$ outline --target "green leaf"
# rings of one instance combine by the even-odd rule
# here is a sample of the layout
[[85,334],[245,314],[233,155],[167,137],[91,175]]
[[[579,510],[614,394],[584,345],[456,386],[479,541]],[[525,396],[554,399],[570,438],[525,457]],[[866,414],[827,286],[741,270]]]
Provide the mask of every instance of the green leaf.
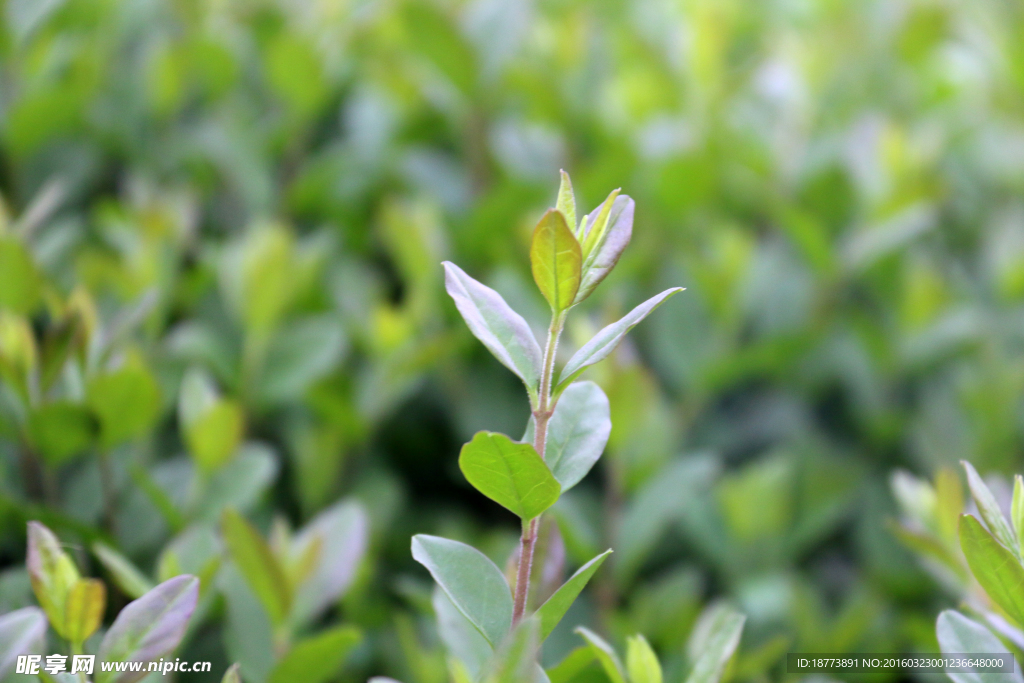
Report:
[[498,360],[517,375],[525,384],[532,398],[537,396],[542,370],[542,352],[527,322],[507,304],[497,292],[476,281],[451,262],[444,262],[446,277],[446,289],[472,333],[484,344]]
[[67,640],[65,613],[68,594],[80,578],[79,572],[70,557],[62,550],[59,539],[40,522],[28,522],[28,539],[27,566],[32,587],[37,599],[57,633]]
[[[197,604],[199,592],[199,581],[195,576],[181,575],[160,584],[140,598],[128,604],[120,613],[104,637],[97,653],[97,660],[107,662],[139,661],[144,662],[154,661],[171,654],[180,643]],[[104,672],[97,667],[95,683],[131,683],[147,676],[146,671],[136,672]]]
[[594,211],[586,217],[583,223],[581,238],[584,256],[588,258],[594,252],[596,247],[604,240],[608,230],[610,214],[613,206],[622,189],[618,188],[610,193],[604,202]]
[[15,313],[24,314],[31,312],[39,301],[41,290],[42,279],[32,256],[23,244],[15,236],[0,236],[0,309],[7,309]]
[[540,642],[538,635],[539,625],[535,617],[522,620],[506,637],[491,662],[491,671],[484,679],[496,683],[540,683],[541,679],[536,675],[538,667],[537,658]]
[[100,626],[106,605],[106,587],[99,579],[81,578],[70,588],[65,607],[65,630],[67,641],[80,647]]
[[618,656],[610,645],[596,634],[582,626],[577,628],[576,632],[585,639],[608,677],[612,683],[626,683],[626,677],[624,668]]
[[576,648],[571,652],[559,663],[546,671],[551,683],[571,683],[585,670],[593,664],[596,658],[593,649],[589,645]]
[[115,549],[101,542],[94,542],[91,547],[93,553],[110,575],[117,587],[128,596],[132,598],[138,598],[153,588],[154,584],[127,558]]
[[1019,554],[1017,539],[993,495],[988,487],[972,465],[966,461],[961,461],[967,475],[968,484],[973,498],[986,525],[996,539],[1006,548],[1010,550],[1019,558]]
[[1009,614],[1019,624],[1024,624],[1024,568],[1014,553],[1007,549],[986,530],[977,519],[970,515],[962,515],[960,526],[960,536],[961,546],[970,568],[978,582],[993,601]]
[[561,492],[561,488],[551,471],[531,444],[514,442],[504,434],[489,432],[478,432],[471,441],[464,445],[459,455],[459,466],[468,481],[483,494],[516,514],[525,522],[539,515],[556,502]]
[[27,426],[29,437],[37,450],[50,465],[58,466],[86,450],[98,433],[97,424],[90,412],[80,405],[67,401],[57,401],[42,406],[30,414]]
[[29,654],[43,654],[48,621],[43,611],[35,607],[26,607],[0,616],[0,680],[3,680],[4,675],[15,668],[17,656]]
[[609,549],[587,562],[579,569],[546,601],[538,609],[536,614],[540,621],[540,638],[542,642],[548,637],[561,620],[592,577],[610,554],[613,550]]
[[87,389],[87,402],[99,419],[102,445],[108,448],[144,434],[156,419],[160,408],[160,392],[155,379],[138,358],[132,358],[119,369],[93,378]]
[[638,634],[627,639],[627,645],[626,666],[631,683],[662,683],[663,679],[662,670],[659,660],[644,636]]
[[539,221],[534,231],[531,246],[530,255],[533,277],[538,287],[553,311],[560,312],[570,307],[573,303],[580,284],[582,261],[580,244],[560,211],[553,209],[546,212]]
[[292,683],[299,681],[306,683],[321,683],[335,677],[337,673],[351,649],[358,644],[362,637],[359,629],[349,626],[339,626],[297,643],[274,668],[267,683]]
[[184,436],[190,452],[200,469],[209,474],[219,469],[230,460],[237,450],[244,435],[244,415],[241,407],[235,401],[219,399],[197,420],[185,428]]
[[419,534],[412,538],[412,556],[425,567],[455,606],[487,640],[492,647],[501,641],[510,628],[513,609],[513,601],[510,588],[501,570],[488,558],[475,548],[459,542],[434,536]]
[[560,392],[572,382],[585,368],[602,360],[612,353],[625,335],[666,300],[684,289],[680,288],[672,288],[661,293],[641,304],[620,320],[605,327],[572,356],[560,373],[556,393]]
[[706,608],[695,625],[687,645],[687,655],[694,665],[685,683],[717,683],[721,678],[724,670],[739,644],[746,618],[724,603],[716,603]]
[[240,666],[238,663],[234,663],[225,673],[222,679],[221,683],[242,683],[240,672]]
[[[595,383],[587,381],[571,384],[562,394],[549,421],[544,459],[565,493],[585,477],[603,453],[611,431],[610,406],[606,395]],[[526,443],[533,443],[535,431],[535,421],[532,415],[522,441]]]
[[605,205],[583,220],[580,230],[588,235],[583,248],[584,254],[580,286],[573,303],[579,303],[586,299],[614,268],[631,239],[635,204],[630,197],[623,195],[614,198],[609,209],[601,232],[595,232]]
[[1024,554],[1024,478],[1019,474],[1015,476],[1011,509],[1013,527],[1016,533],[1018,552]]
[[431,601],[436,618],[438,633],[447,651],[463,668],[471,681],[479,681],[481,673],[494,656],[494,648],[487,639],[455,605],[440,586],[435,585]]
[[578,234],[578,227],[576,215],[576,204],[574,192],[569,174],[560,169],[560,185],[557,198],[556,209],[562,213],[570,229],[574,234]]
[[260,600],[272,622],[276,624],[282,624],[288,616],[291,599],[290,589],[284,572],[278,560],[258,532],[239,514],[233,510],[229,509],[223,512],[221,527],[224,539],[233,559],[252,590]]
[[[1009,653],[1007,647],[989,629],[953,610],[944,610],[937,618],[936,633],[941,651],[945,655],[964,654],[984,654]],[[1014,673],[989,673],[981,674],[973,672],[952,672],[946,673],[954,683],[1021,683],[1024,679],[1021,675],[1019,666],[1015,665]]]

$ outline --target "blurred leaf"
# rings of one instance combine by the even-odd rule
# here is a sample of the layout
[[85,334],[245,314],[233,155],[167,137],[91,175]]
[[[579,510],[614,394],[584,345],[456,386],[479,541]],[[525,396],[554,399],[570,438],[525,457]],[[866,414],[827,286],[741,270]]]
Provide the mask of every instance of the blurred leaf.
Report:
[[[561,486],[563,494],[584,478],[603,453],[611,431],[610,406],[604,392],[593,382],[586,381],[572,384],[562,394],[549,421],[544,459]],[[534,442],[535,420],[531,415],[526,432],[521,440],[525,443]]]
[[287,103],[296,116],[306,117],[313,114],[326,95],[326,84],[320,57],[311,43],[298,34],[283,29],[269,44],[265,55],[268,81],[273,91]]
[[568,226],[564,215],[556,209],[547,211],[538,223],[534,231],[530,252],[531,264],[534,280],[554,312],[561,312],[573,304],[580,284],[582,257],[580,245],[575,236]]
[[362,635],[357,628],[350,626],[339,626],[321,633],[295,644],[274,668],[267,683],[290,683],[301,680],[305,683],[321,683],[335,677],[350,650],[360,642]]
[[485,679],[497,683],[526,683],[532,680],[536,683],[541,683],[546,678],[541,671],[541,677],[537,676],[537,658],[540,642],[538,635],[539,625],[537,618],[530,617],[522,620],[506,637],[497,651],[491,666],[492,671]]
[[221,683],[243,683],[239,672],[240,667],[238,663],[234,663],[226,672],[222,679]]
[[626,677],[625,670],[618,656],[610,645],[594,633],[584,627],[580,626],[575,631],[588,642],[591,650],[600,663],[604,671],[612,683],[626,683]]
[[960,538],[963,551],[973,574],[990,598],[1020,624],[1024,624],[1024,569],[1015,555],[1000,543],[972,515],[962,515],[960,526]]
[[57,401],[52,403],[45,404],[30,414],[27,427],[29,435],[35,447],[51,466],[59,466],[88,448],[92,443],[97,434],[97,426],[93,417],[83,406],[67,401]]
[[279,562],[258,532],[242,517],[231,509],[226,509],[222,515],[221,528],[225,542],[236,564],[253,591],[261,601],[272,622],[280,625],[287,619],[291,605],[291,593],[282,568]]
[[39,300],[42,283],[40,274],[31,255],[22,243],[12,236],[5,236],[0,232],[0,309],[6,308],[15,313],[23,314],[31,312]]
[[585,670],[594,664],[596,656],[593,649],[589,646],[583,646],[573,650],[556,666],[547,670],[551,683],[568,683],[574,680]]
[[117,370],[96,376],[88,383],[87,398],[89,406],[99,418],[102,447],[108,448],[144,434],[159,415],[160,405],[160,392],[156,381],[140,359],[133,357]]
[[28,522],[28,549],[26,565],[30,575],[33,590],[40,605],[46,613],[50,623],[56,632],[67,639],[66,620],[66,607],[70,591],[80,578],[78,570],[70,558],[61,548],[60,541],[48,528],[38,522]]
[[345,335],[340,323],[333,315],[304,317],[291,323],[277,334],[271,342],[265,367],[261,375],[259,391],[261,400],[274,404],[300,400],[310,385],[335,369],[345,352]]
[[201,518],[212,521],[219,519],[221,512],[228,507],[244,512],[251,509],[274,481],[278,471],[278,462],[273,451],[263,444],[250,442],[243,445],[238,455],[213,475],[209,481],[198,514]]
[[93,553],[110,575],[117,587],[129,597],[134,599],[140,597],[154,587],[152,581],[147,577],[127,558],[118,551],[102,542],[94,542],[91,547]]
[[219,399],[200,417],[185,427],[184,434],[189,450],[200,469],[207,474],[218,470],[235,454],[244,435],[244,417],[241,407],[233,401]]
[[88,579],[80,578],[71,587],[68,593],[65,609],[65,633],[69,642],[80,647],[100,626],[106,606],[106,587],[102,582],[96,579]]
[[[170,655],[180,643],[197,604],[199,591],[199,580],[192,576],[182,575],[160,584],[140,598],[128,604],[119,614],[102,640],[97,655],[98,661],[111,662],[138,661],[148,662]],[[96,669],[95,683],[132,683],[145,677],[147,672],[106,672]]]
[[6,680],[6,674],[14,669],[18,655],[42,654],[46,641],[47,621],[43,611],[35,607],[26,607],[0,616],[0,680]]
[[1018,552],[1024,554],[1024,477],[1018,474],[1014,478],[1013,496],[1011,504],[1012,522],[1017,538],[1017,544]]
[[541,514],[556,502],[561,492],[560,487],[547,465],[532,445],[515,442],[503,434],[491,432],[479,432],[460,451],[459,466],[466,478],[477,490],[514,513],[525,523]]
[[746,618],[725,604],[719,603],[708,607],[701,616],[694,628],[687,646],[687,653],[693,667],[685,683],[717,683],[739,644]]
[[430,571],[435,580],[456,607],[493,646],[501,641],[510,628],[513,608],[512,592],[499,568],[481,552],[472,547],[456,541],[422,534],[413,537],[412,546],[413,557]]
[[671,288],[641,304],[620,320],[605,327],[573,355],[560,372],[555,392],[563,391],[585,368],[602,360],[611,354],[625,335],[669,297],[683,290],[679,288]]
[[631,683],[662,683],[663,678],[660,662],[643,635],[636,635],[627,639],[627,649],[626,666]]
[[[942,611],[937,620],[937,636],[941,650],[944,654],[1009,653],[1003,643],[985,627],[953,610]],[[954,683],[988,683],[996,681],[1003,683],[1018,683],[1024,679],[1020,673],[1019,667],[1015,661],[1014,672],[1004,674],[946,673]]]
[[561,620],[597,570],[612,551],[608,549],[585,564],[578,570],[537,610],[536,615],[539,619],[540,625],[539,637],[542,642],[548,637]]
[[536,396],[540,382],[542,358],[541,351],[528,324],[520,315],[513,311],[499,294],[468,276],[458,266],[445,261],[446,288],[471,331],[491,352],[503,364],[523,380],[531,396]]

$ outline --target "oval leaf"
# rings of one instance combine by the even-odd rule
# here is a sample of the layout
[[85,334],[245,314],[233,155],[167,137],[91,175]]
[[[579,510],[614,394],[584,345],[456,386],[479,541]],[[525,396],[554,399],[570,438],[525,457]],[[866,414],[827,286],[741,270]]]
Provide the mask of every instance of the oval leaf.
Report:
[[538,392],[542,366],[542,352],[527,322],[507,304],[497,292],[471,278],[455,264],[444,262],[446,277],[446,289],[471,331],[491,352],[498,360],[517,375],[526,385],[532,397]]
[[32,587],[38,601],[58,634],[67,639],[65,628],[65,611],[68,594],[80,577],[79,572],[69,556],[61,548],[59,540],[47,527],[38,522],[28,522],[28,542],[27,565]]
[[537,610],[536,614],[540,621],[540,638],[542,642],[546,639],[561,620],[593,575],[601,566],[612,550],[608,549],[585,564],[576,572]]
[[425,567],[455,606],[487,640],[493,648],[501,640],[510,628],[513,609],[513,601],[510,588],[500,569],[481,552],[463,543],[438,537],[420,534],[412,538],[412,556]]
[[470,442],[464,445],[460,453],[459,466],[468,481],[483,494],[511,511],[525,521],[533,519],[556,502],[561,492],[561,487],[549,468],[531,444],[514,442],[504,434],[489,432],[478,432]]
[[532,271],[535,282],[554,312],[560,312],[572,305],[580,284],[582,261],[582,254],[579,242],[568,226],[565,217],[558,209],[547,210],[534,229],[530,253]]
[[[549,423],[544,459],[561,486],[563,494],[584,478],[603,453],[611,431],[610,406],[606,395],[595,383],[587,381],[571,384],[560,397]],[[522,441],[526,443],[533,443],[535,431],[535,422],[532,415]]]
[[659,660],[649,644],[642,635],[636,635],[627,639],[627,648],[626,667],[631,683],[662,683],[663,679],[662,669]]
[[37,607],[26,607],[0,616],[0,679],[14,669],[18,655],[41,654],[44,646],[47,624],[46,615]]
[[[942,653],[949,655],[971,654],[1008,653],[1008,648],[990,631],[984,626],[952,610],[946,610],[939,614],[936,627],[937,637]],[[950,672],[946,673],[954,683],[1019,683],[1024,680],[1019,671],[1016,665],[1014,673],[1000,673]]]
[[651,298],[638,306],[620,320],[605,327],[573,355],[560,373],[557,391],[561,391],[570,383],[587,367],[609,356],[627,333],[666,300],[684,288],[671,288]]
[[960,536],[961,546],[973,574],[990,598],[1020,624],[1024,624],[1024,570],[1016,556],[1004,547],[972,515],[962,515],[960,526]]
[[[193,576],[181,575],[160,584],[140,598],[128,604],[120,613],[104,637],[99,649],[97,659],[104,662],[120,662],[131,661],[148,662],[170,655],[180,643],[197,603],[199,591],[199,580]],[[104,672],[97,667],[96,683],[132,683],[146,676],[146,672]]]
[[361,640],[360,630],[350,626],[340,626],[302,641],[295,645],[275,667],[269,676],[268,683],[292,683],[298,681],[305,683],[321,683],[334,677],[351,649]]
[[581,276],[581,281],[574,303],[578,303],[586,299],[615,266],[631,239],[635,205],[634,200],[627,195],[615,197],[607,216],[602,233],[594,233],[594,224],[601,215],[600,209],[587,217],[582,229],[587,232],[589,242],[591,235],[599,236],[585,253]]
[[100,626],[106,605],[106,587],[99,579],[84,578],[78,580],[72,587],[68,594],[65,609],[65,631],[67,639],[73,644],[81,646]]
[[272,622],[280,625],[287,618],[290,606],[290,589],[283,570],[279,562],[258,532],[238,513],[230,509],[223,512],[221,528],[225,541],[233,559],[253,591],[260,600]]

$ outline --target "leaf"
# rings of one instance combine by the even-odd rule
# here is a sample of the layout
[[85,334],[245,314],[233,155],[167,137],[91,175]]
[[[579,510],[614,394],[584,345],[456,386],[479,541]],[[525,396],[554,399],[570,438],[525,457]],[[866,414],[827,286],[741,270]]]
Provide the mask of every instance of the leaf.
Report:
[[29,438],[37,450],[51,466],[59,466],[87,449],[97,434],[97,425],[91,414],[83,407],[69,401],[57,401],[42,406],[30,414],[27,426]]
[[44,647],[47,628],[47,620],[43,611],[36,607],[26,607],[0,616],[0,680],[4,679],[6,673],[14,670],[18,655],[41,654]]
[[551,683],[569,683],[575,680],[580,674],[594,663],[596,657],[592,648],[588,645],[579,647],[570,652],[560,663],[547,670]]
[[480,551],[460,542],[433,536],[418,534],[412,538],[412,556],[425,567],[455,606],[487,640],[492,647],[501,641],[510,628],[513,609],[513,602],[510,588],[500,569]]
[[273,624],[282,624],[288,616],[291,599],[288,583],[280,563],[259,533],[239,514],[228,508],[222,515],[221,528],[226,544],[235,563],[251,588],[263,605]]
[[230,507],[243,512],[252,508],[276,478],[279,462],[273,450],[263,443],[247,442],[242,446],[238,455],[213,475],[208,484],[205,496],[201,503],[199,513],[202,518],[212,521],[218,519],[224,509]]
[[717,603],[706,608],[695,625],[687,645],[687,651],[690,661],[695,663],[685,683],[717,683],[721,678],[724,670],[739,644],[746,618],[724,603]]
[[100,626],[106,605],[106,587],[99,579],[81,578],[74,584],[68,594],[65,609],[65,631],[67,640],[71,643],[81,646]]
[[504,434],[489,432],[478,432],[471,441],[464,445],[459,455],[459,466],[468,481],[483,494],[516,514],[525,522],[539,515],[556,502],[561,492],[560,486],[548,467],[532,445],[514,442]]
[[154,584],[127,558],[113,548],[101,542],[94,542],[91,547],[93,553],[110,575],[117,587],[128,596],[132,598],[138,598],[153,588]]
[[626,667],[631,683],[662,683],[663,679],[662,670],[659,660],[647,641],[643,636],[638,634],[627,639],[627,646]]
[[293,321],[276,333],[269,346],[267,358],[261,373],[258,391],[261,401],[271,404],[275,404],[301,400],[309,386],[332,371],[343,358],[346,348],[346,336],[340,321],[333,315],[317,315]]
[[512,310],[498,293],[470,277],[457,266],[449,262],[444,262],[446,274],[446,289],[472,333],[483,343],[500,362],[515,373],[525,384],[532,398],[537,395],[542,369],[542,356],[540,348],[528,324],[519,314]]
[[451,658],[459,662],[472,681],[478,681],[481,673],[493,657],[494,648],[466,616],[462,614],[440,586],[435,586],[432,596],[431,603],[436,617],[438,633]]
[[80,577],[78,570],[68,555],[62,550],[59,540],[49,529],[40,523],[32,521],[28,523],[28,539],[27,566],[32,587],[37,599],[57,633],[66,639],[65,618],[68,594]]
[[626,678],[623,666],[613,648],[605,641],[594,633],[584,627],[576,627],[576,632],[585,639],[612,683],[626,683]]
[[[942,653],[947,655],[964,654],[985,654],[1008,653],[1008,648],[984,626],[952,610],[944,610],[938,617],[936,627],[937,638]],[[972,672],[948,672],[947,674],[954,683],[1020,683],[1024,680],[1015,662],[1015,671],[1011,673],[990,673],[980,674]]]
[[574,193],[570,177],[564,170],[560,170],[560,185],[557,198],[556,209],[562,213],[566,221],[568,226],[573,233],[577,235],[578,227],[576,216],[576,205]]
[[358,502],[341,501],[316,516],[296,537],[293,543],[293,551],[301,554],[315,543],[319,544],[318,561],[310,576],[300,584],[295,593],[292,609],[293,623],[304,623],[318,617],[343,595],[352,582],[365,553],[369,542],[369,523],[366,512]]
[[189,451],[200,469],[208,474],[218,470],[226,464],[236,452],[244,435],[244,416],[241,406],[232,400],[217,399],[203,415],[184,428],[184,435]]
[[[571,384],[560,397],[548,425],[544,459],[565,493],[583,479],[603,453],[611,431],[610,406],[606,395],[595,383],[587,381]],[[533,443],[535,431],[535,419],[531,416],[522,442]]]
[[585,368],[602,360],[612,353],[621,340],[628,332],[671,296],[683,290],[682,288],[672,288],[661,293],[641,304],[620,320],[605,327],[572,356],[560,373],[556,393],[560,392],[574,380]]
[[240,665],[237,663],[233,663],[225,673],[222,679],[221,683],[242,683],[240,672]]
[[9,236],[0,236],[0,309],[8,309],[14,313],[23,314],[30,313],[39,301],[42,281],[39,271],[31,255],[24,245],[16,237]]
[[538,609],[536,614],[540,621],[540,642],[544,642],[561,620],[592,577],[610,554],[613,550],[609,549],[587,562],[579,569],[546,601]]
[[1024,624],[1024,569],[1015,555],[1000,543],[972,515],[962,515],[960,526],[960,540],[963,551],[972,572],[979,583],[991,599],[1020,624]]
[[[198,600],[199,590],[199,581],[195,576],[181,575],[160,584],[140,598],[128,604],[120,613],[104,637],[97,655],[97,661],[110,662],[138,661],[147,662],[169,656],[181,642]],[[146,676],[146,672],[104,672],[97,667],[95,683],[132,683]]]
[[292,683],[299,681],[306,683],[322,683],[334,677],[340,668],[349,652],[362,638],[360,630],[351,626],[339,626],[297,643],[274,668],[267,683]]
[[582,257],[580,245],[561,212],[556,209],[545,212],[534,230],[530,252],[531,266],[534,280],[553,311],[560,312],[570,307],[573,303],[580,284],[582,261]]
[[1014,477],[1014,484],[1011,508],[1012,521],[1014,529],[1016,533],[1018,552],[1024,554],[1024,478],[1019,474]]
[[631,239],[635,205],[631,197],[623,195],[613,199],[601,232],[594,232],[607,202],[597,211],[586,217],[580,231],[586,233],[587,237],[584,241],[584,259],[581,275],[581,282],[574,303],[579,303],[586,299],[614,268]]
[[967,475],[968,483],[972,496],[986,525],[996,539],[1006,548],[1012,551],[1015,556],[1020,557],[1016,537],[1009,525],[992,493],[972,465],[966,461],[961,461]]
[[96,376],[90,381],[87,391],[87,402],[99,419],[102,445],[108,448],[141,435],[147,431],[158,416],[160,405],[160,393],[156,380],[138,358],[131,360],[118,370]]
[[531,617],[523,620],[506,636],[496,653],[490,666],[490,673],[484,679],[496,683],[540,683],[535,673],[538,667],[537,658],[540,642],[538,635],[539,625],[536,618]]

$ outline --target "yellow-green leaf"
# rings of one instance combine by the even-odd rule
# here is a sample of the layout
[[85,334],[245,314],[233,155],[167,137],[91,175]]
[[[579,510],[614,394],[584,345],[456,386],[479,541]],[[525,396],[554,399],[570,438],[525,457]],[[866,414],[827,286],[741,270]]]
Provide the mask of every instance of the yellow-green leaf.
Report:
[[579,242],[568,226],[564,215],[557,208],[546,212],[535,228],[531,248],[531,265],[535,282],[553,310],[559,312],[572,305],[580,284],[582,261],[582,254]]
[[233,510],[227,509],[223,514],[221,526],[225,541],[235,563],[253,591],[262,603],[273,624],[282,624],[286,619],[290,609],[291,594],[285,574],[278,560],[260,535],[243,517]]
[[235,453],[244,435],[244,416],[241,408],[235,401],[219,399],[185,429],[185,438],[190,452],[200,469],[207,473],[212,473],[227,463]]
[[101,580],[90,578],[81,578],[72,585],[67,596],[65,606],[65,636],[69,642],[80,646],[99,628],[106,605],[106,588]]
[[626,667],[631,683],[662,683],[663,677],[660,663],[652,648],[643,636],[638,634],[627,639]]
[[569,176],[564,170],[560,170],[560,185],[557,198],[556,209],[562,212],[570,229],[574,234],[578,234],[578,227],[576,217],[576,205],[573,187]]
[[1008,550],[987,531],[976,518],[970,515],[962,515],[960,526],[960,536],[961,546],[973,574],[990,598],[1019,624],[1024,624],[1024,570],[1014,553]]
[[484,495],[505,507],[525,521],[535,518],[556,502],[561,492],[561,487],[549,468],[531,444],[513,442],[507,435],[491,432],[478,432],[470,442],[464,445],[460,453],[459,466],[468,481]]
[[28,522],[28,543],[27,566],[32,587],[38,601],[56,631],[66,639],[65,624],[65,611],[69,592],[80,578],[78,570],[68,555],[62,550],[59,540],[47,527],[38,522]]

